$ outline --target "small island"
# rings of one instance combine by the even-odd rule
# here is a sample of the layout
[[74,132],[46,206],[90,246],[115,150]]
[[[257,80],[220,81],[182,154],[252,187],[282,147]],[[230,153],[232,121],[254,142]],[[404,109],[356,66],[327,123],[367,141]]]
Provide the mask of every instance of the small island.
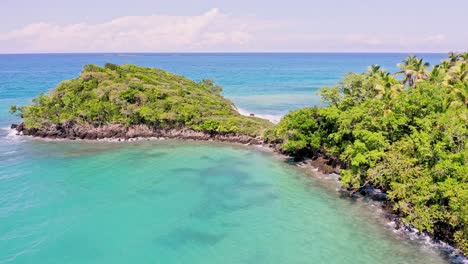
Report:
[[20,134],[46,138],[84,139],[91,140],[110,138],[123,139],[155,137],[214,140],[247,143],[259,143],[264,131],[272,126],[271,122],[260,118],[240,115],[236,110],[233,103],[221,95],[222,88],[210,80],[203,80],[198,83],[183,77],[162,70],[131,65],[117,65],[108,63],[103,67],[92,65],[86,65],[78,78],[64,81],[48,93],[39,95],[31,104],[23,107],[11,106],[11,112],[18,113],[23,119],[23,123],[13,126]]

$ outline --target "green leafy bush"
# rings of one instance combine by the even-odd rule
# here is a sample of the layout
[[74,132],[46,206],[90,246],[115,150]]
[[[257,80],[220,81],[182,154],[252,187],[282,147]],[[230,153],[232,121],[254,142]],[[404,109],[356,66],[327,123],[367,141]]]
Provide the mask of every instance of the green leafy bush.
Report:
[[233,109],[233,103],[221,96],[222,88],[216,85],[210,79],[197,83],[186,78],[157,69],[148,68],[131,65],[118,65],[107,63],[104,68],[94,65],[86,65],[78,78],[61,82],[57,87],[47,94],[42,94],[33,100],[32,104],[21,107],[11,106],[11,112],[17,112],[23,119],[27,128],[40,127],[48,123],[59,124],[72,120],[80,124],[89,123],[101,125],[115,123],[119,123],[127,126],[135,124],[145,124],[165,128],[173,128],[186,127],[201,131],[213,133],[231,133],[255,136],[262,135],[264,130],[272,126],[270,122],[259,118],[243,116]]
[[428,71],[428,65],[420,59],[410,55],[400,66],[403,77],[401,81],[376,65],[371,66],[368,72],[360,74],[350,73],[336,87],[326,87],[321,90],[322,99],[329,104],[325,108],[305,108],[291,112],[282,119],[279,124],[265,134],[270,141],[282,142],[282,149],[289,154],[302,156],[319,151],[325,154],[339,158],[344,164],[341,170],[341,182],[350,189],[357,189],[369,184],[376,186],[387,192],[396,212],[400,213],[404,220],[421,230],[429,232],[442,239],[456,243],[463,250],[468,253],[468,146],[467,142],[468,132],[468,63],[467,54],[451,54],[450,58]]

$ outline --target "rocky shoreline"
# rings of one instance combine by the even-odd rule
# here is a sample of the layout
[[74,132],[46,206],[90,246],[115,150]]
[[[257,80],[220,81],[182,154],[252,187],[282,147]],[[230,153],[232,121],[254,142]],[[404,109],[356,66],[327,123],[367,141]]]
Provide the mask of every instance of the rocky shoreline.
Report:
[[[320,153],[316,153],[313,157],[290,157],[280,150],[280,142],[267,142],[260,136],[254,137],[246,135],[226,134],[208,133],[182,127],[166,129],[146,126],[148,125],[134,125],[127,127],[120,124],[98,125],[79,125],[73,122],[66,122],[68,123],[58,125],[52,124],[38,128],[26,128],[24,123],[11,125],[11,129],[17,130],[17,135],[31,136],[39,138],[52,139],[87,140],[99,140],[126,141],[135,139],[156,138],[209,141],[214,141],[232,143],[237,143],[245,145],[252,145],[265,147],[288,158],[290,162],[298,166],[311,170],[319,171],[325,174],[336,175],[332,179],[339,182],[339,171],[342,164],[338,159],[325,156]],[[468,263],[468,259],[459,251],[445,242],[433,239],[430,235],[420,232],[413,227],[404,223],[398,215],[392,212],[391,205],[388,201],[387,194],[375,188],[371,185],[367,185],[357,190],[349,190],[340,184],[339,192],[348,197],[355,199],[368,198],[377,203],[384,212],[384,217],[388,220],[389,224],[394,231],[413,240],[417,239],[426,242],[446,253],[452,263]]]
[[338,168],[331,166],[337,162],[333,159],[326,159],[326,157],[320,156],[319,157],[299,159],[300,158],[290,158],[292,163],[300,167],[306,171],[312,171],[319,172],[324,175],[329,175],[325,179],[330,181],[334,181],[338,182],[338,186],[337,191],[344,197],[370,204],[381,209],[380,216],[384,218],[386,223],[393,232],[401,236],[409,239],[413,241],[417,241],[427,246],[441,250],[451,263],[462,264],[468,264],[468,258],[462,252],[446,242],[435,238],[431,235],[425,232],[420,231],[411,225],[404,222],[401,217],[392,210],[392,204],[388,199],[388,195],[380,189],[375,188],[372,185],[368,184],[357,190],[351,190],[344,187],[341,183]]
[[182,127],[177,129],[173,128],[167,129],[154,127],[150,127],[146,125],[134,125],[127,127],[120,124],[112,124],[100,126],[86,125],[79,125],[73,122],[68,122],[60,125],[52,124],[38,128],[26,128],[24,123],[18,124],[12,124],[11,128],[16,130],[19,135],[31,136],[40,138],[59,139],[67,139],[74,140],[78,139],[89,140],[109,139],[126,140],[137,138],[161,138],[180,139],[203,140],[213,140],[223,142],[227,142],[259,145],[264,143],[262,137],[254,137],[246,135],[228,134],[217,134],[198,131]]

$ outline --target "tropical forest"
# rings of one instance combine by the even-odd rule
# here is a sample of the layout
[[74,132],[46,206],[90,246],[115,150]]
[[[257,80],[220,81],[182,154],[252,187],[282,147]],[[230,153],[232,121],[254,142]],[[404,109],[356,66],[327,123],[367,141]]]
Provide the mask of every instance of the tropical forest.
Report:
[[327,107],[305,108],[290,112],[271,130],[267,132],[266,137],[273,141],[280,141],[282,150],[290,155],[299,156],[313,156],[319,153],[339,159],[342,163],[340,174],[342,183],[348,188],[356,190],[371,185],[385,191],[394,211],[400,215],[406,223],[431,234],[436,238],[454,243],[468,253],[468,53],[450,53],[447,59],[432,67],[421,58],[410,56],[397,66],[401,69],[393,74],[377,65],[370,66],[367,73],[350,73],[336,86],[320,89],[321,98]]

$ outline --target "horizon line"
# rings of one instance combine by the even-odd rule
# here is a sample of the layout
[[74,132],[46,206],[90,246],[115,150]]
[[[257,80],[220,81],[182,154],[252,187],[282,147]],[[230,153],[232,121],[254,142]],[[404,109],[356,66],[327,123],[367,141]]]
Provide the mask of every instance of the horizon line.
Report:
[[121,55],[130,54],[447,54],[451,52],[456,52],[458,51],[438,52],[416,51],[193,51],[175,51],[139,52],[134,52],[116,51],[108,52],[104,51],[102,52],[20,52],[4,53],[0,52],[0,55],[68,55],[91,54],[118,54],[123,54]]

